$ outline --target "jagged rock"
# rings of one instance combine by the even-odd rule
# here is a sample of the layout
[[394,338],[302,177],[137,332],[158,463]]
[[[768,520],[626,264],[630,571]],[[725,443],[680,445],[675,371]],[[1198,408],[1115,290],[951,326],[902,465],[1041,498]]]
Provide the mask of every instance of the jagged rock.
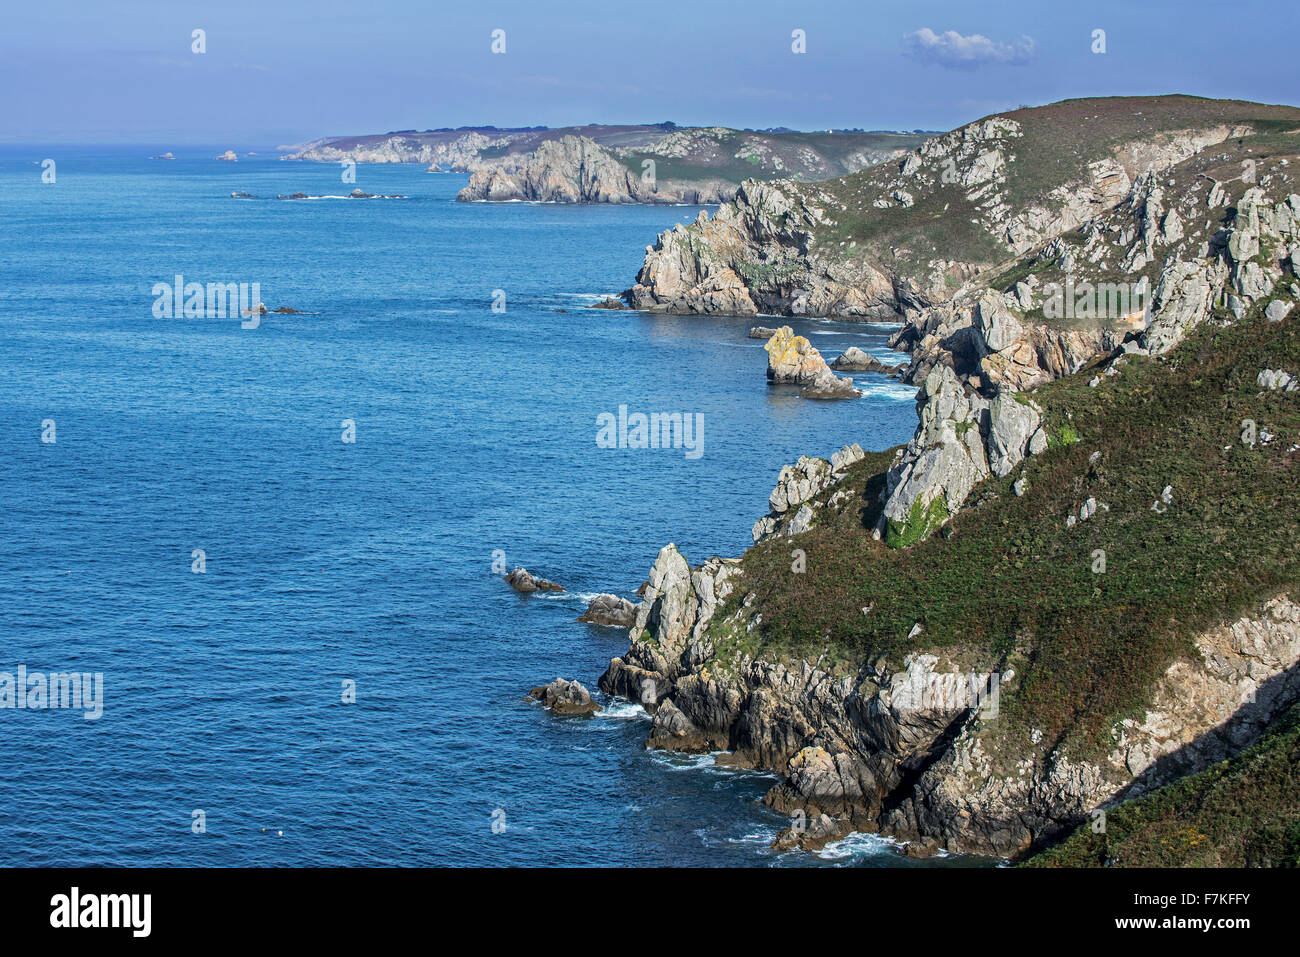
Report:
[[914,543],[944,523],[961,506],[975,484],[990,473],[982,435],[990,403],[977,395],[968,395],[950,367],[938,366],[926,377],[917,399],[920,421],[915,437],[905,450],[902,460],[887,473],[880,531],[888,544],[898,547]]
[[1011,312],[1000,295],[990,293],[981,298],[976,308],[976,318],[981,338],[987,352],[996,353],[1012,347],[1025,339],[1025,330],[1022,324]]
[[1273,282],[1265,273],[1262,267],[1256,262],[1252,261],[1244,264],[1238,269],[1234,287],[1240,295],[1251,301],[1268,296],[1273,288]]
[[565,590],[562,586],[542,578],[535,578],[525,568],[517,567],[505,576],[505,581],[519,592],[530,593],[538,591],[561,592]]
[[[474,171],[467,186],[457,195],[458,201],[501,201],[518,200],[571,203],[620,203],[660,201],[656,189],[643,186],[641,179],[609,150],[587,137],[569,135],[557,140],[547,140],[532,152],[510,154],[490,166]],[[664,200],[682,202],[680,197],[669,198],[665,194]]]
[[902,366],[884,364],[873,356],[857,347],[850,347],[830,363],[831,368],[842,371],[863,371],[890,374],[898,371]]
[[795,515],[791,520],[788,527],[788,534],[792,536],[802,534],[811,528],[814,517],[814,513],[812,509],[808,504],[804,504],[799,509]]
[[673,691],[676,675],[707,657],[709,649],[700,643],[719,603],[731,593],[740,572],[738,561],[712,558],[692,570],[673,544],[660,550],[650,574],[630,634],[630,649],[624,657],[612,659],[609,667],[600,679],[599,687],[608,693],[624,696],[652,710]]
[[528,697],[542,702],[545,707],[558,715],[589,715],[603,710],[592,698],[587,689],[577,681],[569,681],[558,677],[547,686],[534,687],[529,693]]
[[989,410],[988,460],[990,469],[995,476],[1000,477],[1007,475],[1030,453],[1030,439],[1039,429],[1040,415],[1037,409],[1026,401],[1021,401],[1016,394],[1000,393],[994,399]]
[[783,466],[778,476],[777,483],[769,497],[769,514],[756,522],[751,531],[755,545],[775,536],[799,534],[810,528],[816,513],[806,503],[842,477],[842,471],[863,457],[862,449],[855,444],[843,448],[833,455],[832,460],[803,456],[793,465]]
[[1278,322],[1285,318],[1291,311],[1294,304],[1283,300],[1274,300],[1268,304],[1265,310],[1266,318],[1271,322]]
[[617,310],[627,310],[627,305],[617,298],[609,297],[589,306],[588,308],[596,309]]
[[1170,264],[1163,271],[1153,294],[1150,325],[1140,335],[1140,344],[1152,355],[1162,355],[1181,342],[1185,335],[1209,317],[1215,287],[1222,281],[1223,267],[1219,263],[1200,261],[1178,261]]
[[713,749],[713,742],[696,727],[675,705],[671,699],[666,699],[660,703],[654,715],[649,736],[646,747],[692,753],[702,753]]
[[581,622],[614,627],[629,628],[635,623],[636,606],[625,598],[611,594],[600,594],[591,600],[586,611],[577,620]]
[[1282,370],[1262,370],[1257,378],[1258,383],[1262,388],[1290,392],[1300,389],[1300,382],[1296,377]]
[[795,335],[790,326],[781,326],[763,347],[768,354],[768,378],[774,382],[803,384],[813,382],[826,368],[826,364],[820,354],[805,337]]
[[769,380],[775,382],[802,385],[801,396],[809,398],[852,398],[858,395],[850,378],[835,376],[818,351],[805,337],[795,335],[790,327],[782,326],[764,347],[769,356],[767,374]]
[[769,506],[772,512],[779,514],[812,498],[831,483],[833,465],[824,459],[802,456],[795,464],[783,466],[778,476],[777,483],[769,497]]
[[795,815],[796,822],[782,831],[771,846],[778,850],[791,850],[796,848],[807,851],[819,850],[827,844],[844,837],[851,829],[847,823],[837,821],[824,813],[807,820],[800,814]]
[[832,473],[840,473],[865,457],[864,451],[857,442],[843,447],[832,455],[830,462]]
[[777,334],[777,329],[761,326],[750,327],[748,334],[748,338],[753,339],[761,339],[766,340],[770,339]]

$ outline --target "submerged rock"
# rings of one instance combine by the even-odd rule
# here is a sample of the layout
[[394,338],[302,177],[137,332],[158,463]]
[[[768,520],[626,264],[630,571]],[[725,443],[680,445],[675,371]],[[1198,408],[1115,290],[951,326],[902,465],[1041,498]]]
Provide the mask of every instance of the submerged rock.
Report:
[[577,681],[569,681],[558,677],[547,686],[534,687],[528,694],[529,698],[539,701],[556,715],[588,715],[604,710],[595,703],[587,689]]
[[542,578],[532,576],[525,568],[517,567],[505,576],[505,581],[519,592],[530,593],[538,591],[561,592],[565,590],[562,586]]

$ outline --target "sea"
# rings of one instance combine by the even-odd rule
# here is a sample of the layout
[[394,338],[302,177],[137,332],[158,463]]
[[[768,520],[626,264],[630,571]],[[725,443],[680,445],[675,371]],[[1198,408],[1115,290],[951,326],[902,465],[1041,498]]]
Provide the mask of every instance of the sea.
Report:
[[[0,675],[27,674],[28,697],[13,692],[0,714],[0,864],[142,866],[920,866],[883,838],[858,834],[817,853],[773,851],[771,841],[789,821],[760,802],[773,776],[717,767],[713,758],[645,750],[649,719],[639,706],[597,695],[606,710],[591,718],[556,718],[524,695],[561,675],[592,688],[611,658],[627,650],[627,632],[575,621],[596,593],[634,597],[661,547],[672,541],[690,561],[742,554],[783,464],[855,443],[877,450],[908,440],[915,426],[915,389],[876,374],[859,375],[860,399],[816,402],[766,383],[763,341],[746,338],[750,325],[790,323],[829,358],[854,345],[888,361],[891,327],[820,320],[657,315],[586,307],[633,284],[647,243],[700,208],[455,202],[468,177],[406,165],[342,166],[280,161],[274,149],[239,148],[237,163],[214,159],[227,147],[5,146],[0,151]],[[598,420],[626,413],[681,413],[700,425],[696,449],[607,447],[598,442]],[[176,282],[245,284],[268,307],[297,313],[188,317],[162,303]],[[516,564],[565,586],[564,593],[518,595],[499,574]],[[67,682],[40,707],[30,682],[86,674],[80,709]]]

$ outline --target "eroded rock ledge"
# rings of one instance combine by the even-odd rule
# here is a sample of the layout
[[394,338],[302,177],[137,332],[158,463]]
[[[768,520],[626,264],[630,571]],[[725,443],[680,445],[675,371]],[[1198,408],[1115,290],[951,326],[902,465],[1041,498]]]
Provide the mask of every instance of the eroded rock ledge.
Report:
[[[1206,766],[1245,747],[1271,719],[1300,697],[1300,606],[1282,594],[1242,617],[1198,636],[1199,658],[1179,658],[1160,679],[1152,707],[1141,721],[1125,720],[1117,749],[1104,760],[1077,758],[1031,729],[1022,740],[1010,740],[988,705],[992,674],[1000,673],[1000,691],[1014,686],[1016,676],[990,660],[982,670],[959,669],[941,653],[912,652],[897,664],[881,660],[848,674],[806,660],[789,663],[715,654],[710,626],[742,631],[757,623],[747,600],[729,622],[712,622],[722,600],[744,584],[736,563],[714,558],[693,569],[671,544],[658,554],[625,656],[613,659],[598,683],[603,691],[639,702],[654,715],[647,746],[687,752],[727,751],[727,765],[768,769],[784,777],[766,796],[766,803],[797,821],[778,843],[814,847],[854,829],[878,832],[929,849],[1013,857],[1087,819],[1091,812]],[[973,674],[985,700],[970,695]]]

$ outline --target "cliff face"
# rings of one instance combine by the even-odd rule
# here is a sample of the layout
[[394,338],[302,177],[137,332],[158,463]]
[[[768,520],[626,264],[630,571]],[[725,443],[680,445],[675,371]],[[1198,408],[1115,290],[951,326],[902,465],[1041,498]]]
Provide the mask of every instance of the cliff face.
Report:
[[902,158],[845,177],[813,184],[781,179],[764,185],[745,183],[715,217],[663,232],[647,255],[627,300],[637,308],[670,312],[769,313],[826,316],[860,320],[914,318],[918,311],[947,301],[981,274],[1087,222],[1127,200],[1138,177],[1164,171],[1215,144],[1256,131],[1273,122],[1300,122],[1300,110],[1167,96],[1072,102],[987,118],[932,139]]
[[[998,216],[1004,242],[1017,254],[935,306],[918,301],[911,283],[877,274],[877,304],[906,288],[911,318],[894,341],[913,355],[905,377],[919,384],[917,434],[905,447],[872,454],[848,446],[829,462],[806,457],[783,471],[746,555],[691,567],[672,545],[660,551],[625,654],[613,660],[599,684],[654,711],[650,746],[692,751],[725,750],[727,763],[771,769],[783,777],[767,802],[793,818],[782,844],[814,846],[856,828],[889,834],[919,847],[1012,856],[1051,841],[1096,813],[1240,753],[1300,696],[1300,408],[1288,386],[1300,365],[1300,134],[1281,129],[1193,150],[1205,137],[1173,136],[1178,163],[1132,175],[1124,165],[1139,147],[1118,150],[1122,195],[1102,177],[1046,217]],[[790,204],[786,187],[746,183],[735,204],[660,243],[692,255],[653,258],[664,277],[757,307],[752,286],[725,263],[740,262],[754,237],[794,258],[810,256],[814,232],[844,213],[834,205]],[[999,123],[950,141],[936,156],[964,150],[991,196],[1010,193],[1010,154],[983,148],[1014,129]],[[821,273],[817,295],[849,297],[848,287]],[[1053,236],[1083,210],[1094,214]],[[665,278],[637,288],[667,290]],[[700,302],[695,290],[672,301]]]
[[508,147],[517,134],[509,132],[472,132],[424,136],[409,134],[391,134],[374,137],[340,138],[317,141],[283,159],[322,162],[337,162],[348,160],[358,163],[420,163],[448,170],[468,171],[479,167],[483,151]]
[[[721,652],[712,638],[748,627],[744,611],[715,623],[722,601],[743,584],[736,564],[714,559],[693,570],[671,544],[658,554],[628,653],[613,660],[600,681],[601,689],[639,702],[654,713],[648,746],[688,752],[728,751],[728,765],[769,769],[785,777],[767,796],[765,803],[797,820],[828,815],[835,829],[816,835],[818,844],[856,829],[876,831],[926,848],[1013,857],[1087,819],[1095,809],[1138,795],[1239,752],[1300,696],[1300,607],[1283,594],[1262,603],[1249,614],[1198,635],[1194,654],[1175,661],[1155,683],[1152,705],[1141,720],[1123,720],[1113,752],[1100,759],[1071,754],[1033,727],[1014,737],[1000,728],[995,702],[1013,692],[1017,676],[1011,671],[959,669],[945,650],[910,652],[895,666],[883,661],[865,665],[855,674],[814,661],[783,662]],[[798,829],[787,837],[810,843]]]
[[666,124],[655,126],[594,126],[563,128],[437,130],[318,140],[283,158],[293,160],[372,163],[425,163],[433,170],[472,172],[470,183],[458,198],[464,201],[529,201],[599,203],[715,204],[731,199],[742,179],[788,177],[808,181],[843,175],[900,155],[925,138],[918,134],[853,132],[817,133],[748,131],[723,128],[681,128]]
[[569,203],[718,203],[734,195],[735,186],[719,179],[705,179],[686,182],[664,181],[645,177],[629,168],[614,152],[585,137],[566,136],[561,139],[545,142],[533,152],[510,155],[499,160],[480,162],[468,185],[456,198],[460,201],[501,201],[518,200]]
[[760,173],[814,180],[857,170],[903,153],[891,143],[913,138],[901,135],[885,138],[877,145],[864,133],[865,142],[846,150],[793,142],[799,134],[761,134],[718,128],[677,130],[654,141],[629,145],[603,145],[590,137],[569,135],[543,143],[531,152],[518,152],[480,162],[466,189],[457,198],[462,201],[493,201],[516,200],[595,203],[718,204],[735,197],[740,180]]

